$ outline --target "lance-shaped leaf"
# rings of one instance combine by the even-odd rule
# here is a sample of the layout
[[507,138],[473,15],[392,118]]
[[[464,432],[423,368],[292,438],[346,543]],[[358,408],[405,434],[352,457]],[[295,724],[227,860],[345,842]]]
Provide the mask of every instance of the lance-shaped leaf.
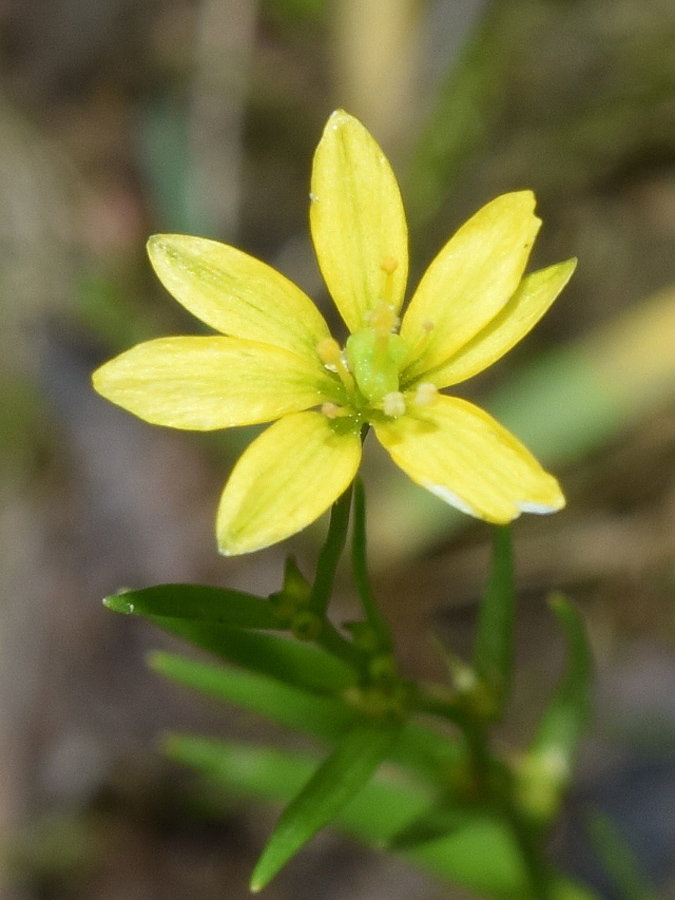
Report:
[[[450,835],[405,851],[404,858],[440,878],[454,882],[472,893],[501,900],[521,900],[528,892],[528,875],[518,848],[504,823],[478,809],[473,818]],[[308,754],[182,735],[170,735],[165,742],[165,750],[173,758],[195,768],[240,796],[259,798],[274,802],[287,802],[310,776],[317,764],[316,757]],[[341,830],[371,845],[380,847],[390,841],[409,824],[421,817],[434,801],[433,790],[413,780],[388,777],[378,772],[336,816],[335,823]],[[574,883],[560,879],[552,884],[552,900],[593,900],[593,895]]]
[[511,532],[508,526],[494,528],[494,544],[492,564],[489,578],[480,607],[474,653],[474,664],[477,675],[482,679],[490,694],[490,699],[495,703],[494,716],[500,715],[510,687],[513,658],[513,641],[515,594]]
[[283,636],[260,631],[238,629],[205,620],[194,620],[172,617],[146,616],[149,620],[171,633],[177,635],[231,663],[316,693],[331,694],[341,691],[355,683],[356,672],[340,659],[317,647]]
[[318,695],[265,676],[239,669],[228,668],[162,651],[155,651],[149,655],[148,662],[153,670],[174,681],[202,692],[214,698],[238,705],[270,719],[283,726],[307,733],[320,739],[335,740],[354,722],[355,712],[340,700]]
[[476,816],[476,811],[460,805],[454,800],[445,800],[435,804],[394,836],[388,843],[388,849],[395,851],[404,851],[439,839],[449,835],[470,823]]
[[[235,704],[267,718],[284,727],[290,727],[326,742],[335,742],[353,725],[357,715],[354,709],[339,698],[321,696],[293,685],[283,683],[267,676],[184,657],[163,651],[155,651],[149,655],[149,665],[157,672],[183,685],[205,693],[220,700]],[[411,772],[435,780],[440,772],[449,773],[465,759],[461,742],[428,726],[406,721],[401,731],[399,739],[391,746],[390,758]]]
[[165,584],[137,590],[132,590],[106,597],[103,602],[106,607],[117,612],[147,616],[174,617],[180,619],[192,619],[219,623],[232,627],[259,629],[274,629],[282,627],[274,614],[269,601],[255,595],[235,590],[191,584]]
[[251,879],[251,891],[260,891],[277,873],[317,832],[334,818],[354,795],[366,784],[389,752],[400,731],[401,723],[373,721],[358,722],[340,741],[329,757],[318,768],[305,786],[282,813],[273,834],[256,866]]

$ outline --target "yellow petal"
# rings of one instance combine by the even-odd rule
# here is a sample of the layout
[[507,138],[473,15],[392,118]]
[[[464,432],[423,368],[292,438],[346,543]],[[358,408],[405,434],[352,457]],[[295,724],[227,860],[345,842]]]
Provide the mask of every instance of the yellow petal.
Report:
[[494,523],[507,523],[523,512],[551,513],[565,505],[564,497],[556,480],[542,469],[538,462],[516,438],[481,409],[461,399],[439,396],[432,405],[394,420],[390,424],[374,426],[377,436],[397,464],[416,482],[450,504],[467,513]]
[[312,236],[320,268],[332,297],[350,331],[354,332],[364,324],[367,311],[385,302],[399,312],[403,299],[408,269],[407,228],[399,188],[389,162],[376,142],[360,122],[339,109],[329,119],[315,154],[312,171],[310,217]]
[[102,366],[93,375],[94,388],[103,396],[150,423],[186,429],[207,430],[269,421],[287,413],[305,409],[334,397],[334,383],[318,363],[271,345],[220,336],[207,337],[173,337],[154,340],[138,345]]
[[400,334],[411,348],[422,348],[404,374],[408,380],[444,362],[468,342],[496,316],[518,288],[540,221],[534,214],[534,197],[530,190],[501,195],[483,207],[456,232],[433,261],[424,275],[403,318]]
[[576,266],[576,259],[571,259],[525,276],[515,293],[493,320],[448,360],[435,369],[420,374],[419,380],[432,382],[440,389],[460,382],[483,370],[498,360],[526,335],[544,314],[569,280]]
[[154,269],[167,290],[190,312],[215,330],[236,337],[269,343],[299,353],[313,352],[318,342],[329,336],[328,327],[315,305],[307,295],[277,271],[251,256],[225,244],[201,238],[181,235],[154,235],[148,242],[148,253]]
[[344,420],[330,420],[319,412],[299,412],[285,417],[271,426],[250,445],[236,464],[223,493],[218,511],[216,529],[220,551],[227,555],[239,554],[261,549],[286,538],[307,526],[325,512],[354,479],[361,457],[361,442],[358,432],[344,430]]

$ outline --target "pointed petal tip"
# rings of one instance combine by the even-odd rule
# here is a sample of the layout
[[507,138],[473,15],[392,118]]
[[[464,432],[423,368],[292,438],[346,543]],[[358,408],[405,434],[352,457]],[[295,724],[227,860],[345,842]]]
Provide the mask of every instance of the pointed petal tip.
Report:
[[551,514],[559,511],[565,507],[566,503],[565,497],[561,495],[560,499],[548,504],[534,503],[530,503],[526,502],[519,504],[519,508],[520,512],[544,515]]
[[171,253],[172,246],[175,245],[175,239],[183,236],[164,233],[150,235],[146,242],[146,251],[151,264],[157,273],[161,281],[161,271],[157,268],[165,262],[167,256]]
[[115,386],[116,380],[115,376],[116,362],[119,357],[115,357],[97,368],[91,375],[91,383],[95,392],[105,399],[117,404],[115,392]]
[[[310,185],[310,229],[318,264],[329,292],[350,332],[355,332],[363,326],[367,313],[381,302],[384,290],[387,295],[387,303],[399,311],[403,303],[408,269],[408,235],[400,189],[390,164],[374,137],[360,121],[339,108],[329,117],[314,155]],[[383,261],[396,260],[395,269],[387,276]]]
[[100,371],[102,367],[98,367],[91,375],[91,382],[92,386],[97,393],[100,393],[100,388],[101,380]]
[[523,189],[521,190],[515,191],[502,195],[506,197],[511,197],[518,200],[520,202],[525,206],[530,206],[533,210],[536,205],[536,197],[532,189]]
[[235,551],[228,547],[220,543],[220,540],[217,547],[218,553],[222,556],[226,557],[230,557],[236,555]]
[[537,234],[543,223],[541,219],[535,212],[537,201],[534,193],[530,188],[517,191],[509,192],[498,196],[490,203],[487,204],[488,207],[495,203],[495,207],[502,207],[505,215],[507,210],[512,214],[517,210],[519,214],[525,216],[529,215],[532,227],[532,233],[529,245],[533,244]]
[[162,249],[171,239],[172,235],[163,233],[157,233],[149,236],[146,242],[146,249],[148,254],[152,259],[152,254],[158,250]]
[[518,190],[510,191],[498,195],[486,203],[483,208],[506,206],[521,208],[523,212],[529,211],[533,213],[536,206],[536,196],[530,188]]
[[337,108],[332,112],[327,121],[325,128],[329,128],[330,127],[335,128],[344,123],[353,122],[359,122],[356,118],[341,108]]

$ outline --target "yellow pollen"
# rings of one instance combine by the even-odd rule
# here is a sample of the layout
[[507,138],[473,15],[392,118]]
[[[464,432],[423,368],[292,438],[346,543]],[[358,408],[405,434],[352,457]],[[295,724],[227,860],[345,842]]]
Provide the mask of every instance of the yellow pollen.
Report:
[[391,276],[398,266],[398,262],[395,258],[391,256],[386,256],[382,261],[380,265],[384,272]]
[[404,414],[406,410],[404,397],[401,392],[395,391],[385,395],[382,402],[383,406],[382,407],[385,414],[387,416],[395,418]]

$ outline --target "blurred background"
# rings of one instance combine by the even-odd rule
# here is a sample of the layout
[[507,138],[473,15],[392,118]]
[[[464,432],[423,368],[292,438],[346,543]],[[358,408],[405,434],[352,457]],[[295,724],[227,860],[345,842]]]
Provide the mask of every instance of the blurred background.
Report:
[[[141,339],[200,330],[158,284],[147,263],[143,243],[153,231],[187,232],[232,242],[286,272],[332,316],[313,258],[307,223],[310,160],[328,114],[339,105],[360,117],[388,153],[400,179],[411,228],[412,284],[455,228],[482,204],[504,190],[533,188],[544,224],[533,255],[533,267],[579,256],[574,280],[533,334],[489,372],[460,387],[518,433],[563,482],[569,507],[552,518],[526,517],[515,525],[520,610],[516,693],[503,742],[523,747],[563,665],[563,647],[544,601],[550,588],[562,589],[583,609],[598,664],[597,722],[587,741],[564,821],[552,839],[552,854],[608,897],[618,895],[599,871],[584,824],[588,806],[605,810],[635,853],[649,885],[675,898],[675,6],[671,0],[114,0],[1,0],[0,11],[0,898],[12,900],[170,900],[248,897],[247,879],[276,813],[227,798],[205,800],[191,775],[164,761],[154,743],[165,728],[263,740],[276,737],[269,727],[162,682],[143,665],[147,648],[176,645],[146,624],[107,612],[99,600],[120,587],[193,580],[265,593],[279,588],[284,555],[291,550],[309,573],[325,523],[271,550],[236,560],[218,557],[212,528],[217,499],[230,467],[254,430],[203,436],[152,428],[99,399],[89,385],[92,368]],[[368,458],[367,484],[376,586],[408,673],[441,677],[430,636],[436,634],[459,653],[468,648],[488,556],[488,526],[463,519],[408,482],[376,450]],[[267,897],[438,900],[460,894],[396,862],[324,833],[268,888]],[[350,610],[351,586],[344,572],[337,606]]]

